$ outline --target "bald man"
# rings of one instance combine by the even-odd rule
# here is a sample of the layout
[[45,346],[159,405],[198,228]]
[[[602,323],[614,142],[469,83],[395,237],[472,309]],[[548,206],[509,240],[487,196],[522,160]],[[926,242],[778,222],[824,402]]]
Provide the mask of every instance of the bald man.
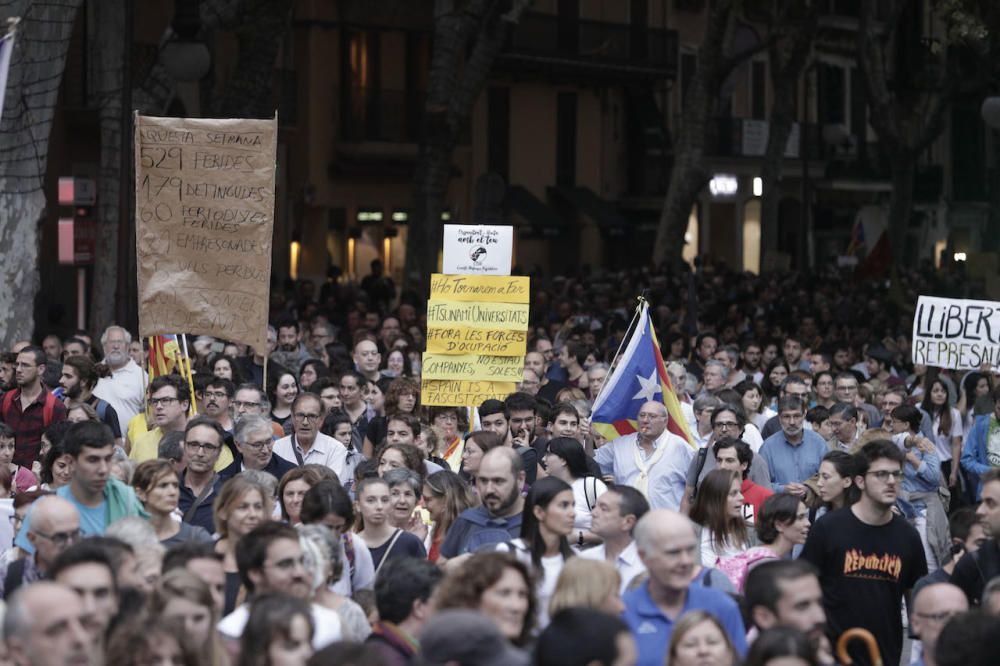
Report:
[[911,619],[913,632],[921,639],[923,650],[922,658],[914,662],[910,666],[939,666],[935,657],[937,641],[942,629],[952,616],[968,611],[969,607],[966,596],[962,589],[950,583],[938,583],[924,586],[914,598],[914,608]]
[[636,432],[616,439],[598,449],[594,457],[604,474],[613,476],[615,484],[630,485],[644,494],[653,508],[679,509],[684,491],[686,473],[695,454],[694,449],[683,439],[667,431],[668,414],[664,404],[656,400],[651,400],[644,403],[638,412]]
[[11,662],[19,666],[65,666],[71,664],[85,665],[94,663],[93,641],[84,626],[85,614],[83,605],[76,593],[62,585],[46,581],[41,581],[25,587],[12,596],[8,604],[3,626],[6,645]]
[[8,564],[0,564],[0,595],[7,598],[22,585],[27,585],[47,577],[48,570],[54,560],[70,546],[80,539],[80,518],[76,507],[66,499],[53,495],[40,498],[30,508],[30,519],[27,530],[27,538],[35,552]]
[[695,525],[684,515],[672,510],[658,509],[649,512],[639,520],[633,533],[639,557],[649,573],[648,580],[624,596],[625,611],[623,617],[635,637],[639,653],[638,666],[661,666],[669,644],[673,626],[681,615],[691,610],[703,610],[717,617],[736,647],[741,658],[746,654],[745,628],[738,605],[726,594],[718,590],[695,585],[691,582],[695,572],[699,542]]

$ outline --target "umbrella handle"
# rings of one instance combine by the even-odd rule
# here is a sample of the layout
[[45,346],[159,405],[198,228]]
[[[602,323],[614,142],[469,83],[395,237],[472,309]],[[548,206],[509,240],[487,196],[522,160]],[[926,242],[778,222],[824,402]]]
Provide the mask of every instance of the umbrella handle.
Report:
[[865,629],[856,627],[844,631],[838,639],[836,646],[836,653],[838,660],[846,666],[850,666],[853,662],[847,652],[847,645],[854,640],[860,640],[865,644],[868,650],[873,666],[883,666],[883,661],[875,638],[872,633]]

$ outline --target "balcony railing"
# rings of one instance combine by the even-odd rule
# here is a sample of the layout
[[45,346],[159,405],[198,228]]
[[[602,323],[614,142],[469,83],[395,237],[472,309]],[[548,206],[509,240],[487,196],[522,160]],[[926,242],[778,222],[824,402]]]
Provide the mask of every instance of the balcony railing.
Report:
[[423,103],[423,93],[419,91],[399,90],[364,87],[349,87],[344,89],[341,104],[341,139],[349,142],[372,141],[414,143],[418,141]]
[[566,23],[555,15],[536,13],[525,14],[514,29],[505,54],[546,59],[559,59],[585,65],[629,67],[646,70],[670,78],[676,77],[678,54],[678,36],[676,31],[657,28],[648,28],[584,19]]

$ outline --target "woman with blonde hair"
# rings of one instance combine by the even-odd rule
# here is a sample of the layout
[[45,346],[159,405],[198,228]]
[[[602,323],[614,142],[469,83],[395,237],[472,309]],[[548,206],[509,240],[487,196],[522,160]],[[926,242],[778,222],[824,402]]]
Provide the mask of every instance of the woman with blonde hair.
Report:
[[226,577],[224,615],[233,611],[240,601],[242,587],[235,554],[237,544],[241,538],[270,516],[272,510],[270,497],[266,488],[242,475],[238,475],[226,481],[216,498],[213,507],[214,523],[220,538],[215,547],[215,551],[223,555],[223,565]]
[[553,616],[562,609],[576,607],[584,607],[602,611],[617,617],[623,612],[624,608],[620,593],[621,577],[616,568],[607,561],[587,559],[577,557],[567,560],[559,576],[549,604],[549,616]]
[[215,665],[227,664],[228,660],[215,626],[219,620],[213,601],[212,593],[207,583],[185,568],[177,568],[168,572],[161,577],[149,600],[149,610],[155,617],[181,623],[187,635],[206,662]]
[[734,666],[740,662],[736,649],[721,623],[714,615],[702,610],[692,610],[682,615],[673,627],[666,662],[671,666]]

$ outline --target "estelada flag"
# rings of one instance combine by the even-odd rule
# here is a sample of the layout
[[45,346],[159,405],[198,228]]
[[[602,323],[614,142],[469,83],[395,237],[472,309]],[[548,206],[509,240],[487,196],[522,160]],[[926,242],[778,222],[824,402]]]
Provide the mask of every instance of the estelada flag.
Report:
[[595,401],[591,419],[592,427],[609,441],[637,431],[637,415],[642,405],[651,400],[659,400],[665,405],[668,415],[667,430],[687,441],[692,448],[696,448],[678,399],[671,385],[655,334],[648,315],[648,302],[642,300],[637,324],[626,347]]
[[176,365],[176,361],[180,353],[179,346],[175,335],[159,335],[149,337],[148,360],[148,372],[150,381],[156,377],[172,373]]

